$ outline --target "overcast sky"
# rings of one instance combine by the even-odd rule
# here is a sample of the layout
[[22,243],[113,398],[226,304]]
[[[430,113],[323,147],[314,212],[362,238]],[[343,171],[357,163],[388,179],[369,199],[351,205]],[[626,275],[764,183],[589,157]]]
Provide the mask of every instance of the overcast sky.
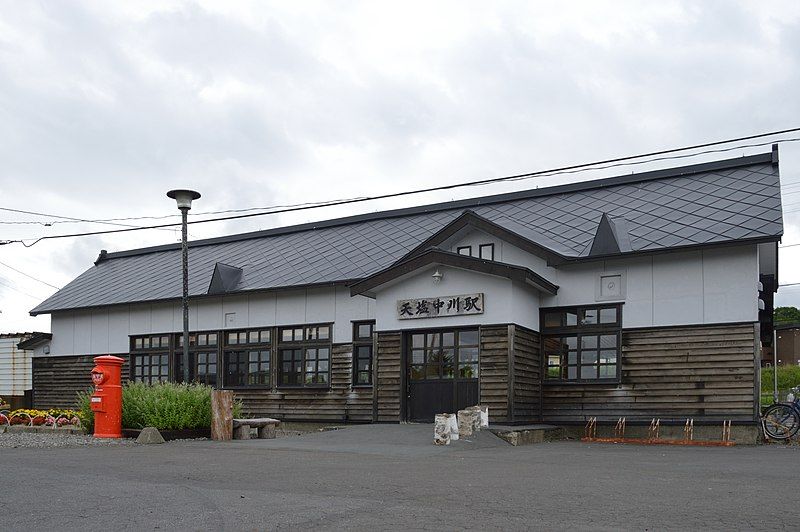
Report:
[[[88,219],[170,215],[178,212],[165,191],[187,186],[203,193],[192,212],[279,205],[377,194],[538,170],[800,126],[800,2],[778,2],[465,2],[233,2],[159,2],[0,2],[0,207]],[[27,312],[55,290],[6,266],[60,287],[91,266],[101,248],[111,251],[177,241],[176,231],[152,230],[124,234],[43,241],[28,249],[14,243],[0,248],[0,332],[50,329],[49,316],[29,317]],[[192,226],[192,239],[383,209],[615,175],[611,170],[407,197],[401,199]],[[785,244],[800,243],[800,184],[800,146],[798,142],[781,144],[781,172],[784,185]],[[87,223],[2,224],[0,239],[21,239],[111,227]],[[781,251],[781,283],[800,282],[800,246]],[[0,222],[50,222],[59,219],[0,211]],[[777,303],[800,306],[800,286],[780,289]],[[768,146],[714,156],[720,158],[768,150]],[[165,220],[137,220],[124,223],[146,225]]]

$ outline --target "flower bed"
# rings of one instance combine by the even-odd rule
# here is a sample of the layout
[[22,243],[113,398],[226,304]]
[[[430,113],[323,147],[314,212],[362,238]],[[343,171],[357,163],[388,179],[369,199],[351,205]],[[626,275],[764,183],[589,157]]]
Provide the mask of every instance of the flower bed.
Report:
[[10,412],[6,411],[0,412],[0,424],[36,426],[50,426],[81,425],[80,417],[78,412],[73,410],[63,409],[35,410],[37,409],[18,409]]

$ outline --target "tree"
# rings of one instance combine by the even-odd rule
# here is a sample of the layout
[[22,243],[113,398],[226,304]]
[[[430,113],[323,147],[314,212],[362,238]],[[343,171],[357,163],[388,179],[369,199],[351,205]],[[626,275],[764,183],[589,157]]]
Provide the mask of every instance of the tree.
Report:
[[800,323],[800,310],[795,307],[777,307],[774,311],[774,324],[791,323]]

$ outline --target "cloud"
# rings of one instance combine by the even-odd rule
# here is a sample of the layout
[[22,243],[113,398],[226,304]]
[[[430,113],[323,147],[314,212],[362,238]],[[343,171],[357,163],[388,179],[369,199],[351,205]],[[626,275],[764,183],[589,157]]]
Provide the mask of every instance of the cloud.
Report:
[[[799,124],[800,9],[795,2],[771,2],[768,7],[744,2],[535,2],[484,3],[478,2],[217,2],[209,0],[119,4],[102,2],[12,4],[0,14],[0,206],[86,218],[175,214],[166,189],[189,186],[202,192],[194,212],[354,197],[523,172],[783,128]],[[42,242],[31,248],[0,246],[0,258],[55,284],[64,284],[91,265],[100,248],[115,250],[176,241],[174,230]],[[604,175],[597,174],[459,190],[321,211],[310,211],[190,228],[193,239],[349,214]],[[2,329],[44,327],[24,316],[32,301],[11,290],[2,290]],[[0,225],[3,238],[25,238],[106,227],[57,223],[54,227]],[[783,181],[800,181],[800,146],[781,147]],[[798,255],[786,251],[781,265],[782,281],[794,282]],[[787,212],[787,240],[800,241],[800,212]],[[13,286],[35,290],[12,272],[3,272]],[[4,212],[0,220],[31,220],[40,218]],[[800,289],[779,298],[800,305]]]

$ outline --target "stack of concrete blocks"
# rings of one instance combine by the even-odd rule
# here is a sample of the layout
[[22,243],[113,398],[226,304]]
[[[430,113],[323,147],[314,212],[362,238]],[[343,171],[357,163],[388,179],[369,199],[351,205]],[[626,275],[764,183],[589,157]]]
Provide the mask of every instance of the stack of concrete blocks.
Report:
[[456,416],[453,414],[437,414],[435,417],[434,432],[434,445],[449,445],[452,440],[458,440],[458,426],[456,420]]

